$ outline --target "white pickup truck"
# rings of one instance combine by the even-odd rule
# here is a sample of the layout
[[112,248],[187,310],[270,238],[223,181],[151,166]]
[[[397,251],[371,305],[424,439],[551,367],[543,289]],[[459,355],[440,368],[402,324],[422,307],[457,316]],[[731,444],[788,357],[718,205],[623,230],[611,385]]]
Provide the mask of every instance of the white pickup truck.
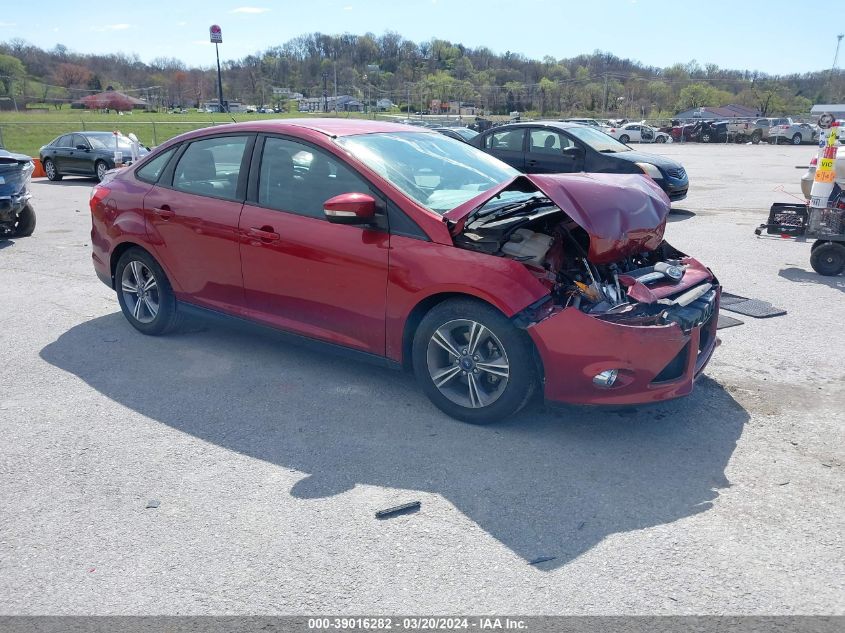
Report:
[[803,143],[814,143],[818,141],[818,129],[808,124],[795,122],[790,118],[777,118],[772,120],[771,126],[769,127],[768,138],[769,143],[789,143],[795,145],[799,145]]

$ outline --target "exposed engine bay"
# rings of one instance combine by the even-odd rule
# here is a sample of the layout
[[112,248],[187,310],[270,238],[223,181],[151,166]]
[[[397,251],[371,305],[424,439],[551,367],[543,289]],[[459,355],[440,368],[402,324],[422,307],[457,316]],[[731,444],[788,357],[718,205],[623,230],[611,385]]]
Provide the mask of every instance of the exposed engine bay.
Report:
[[623,230],[617,239],[608,240],[606,231],[602,249],[597,253],[596,243],[603,238],[590,233],[541,190],[534,189],[518,195],[511,191],[492,198],[469,215],[454,240],[459,247],[519,261],[549,289],[549,296],[525,312],[526,325],[543,318],[552,312],[571,307],[602,319],[628,325],[664,325],[676,322],[685,332],[708,321],[715,308],[718,285],[709,270],[696,260],[675,249],[662,238],[665,218],[649,231]]

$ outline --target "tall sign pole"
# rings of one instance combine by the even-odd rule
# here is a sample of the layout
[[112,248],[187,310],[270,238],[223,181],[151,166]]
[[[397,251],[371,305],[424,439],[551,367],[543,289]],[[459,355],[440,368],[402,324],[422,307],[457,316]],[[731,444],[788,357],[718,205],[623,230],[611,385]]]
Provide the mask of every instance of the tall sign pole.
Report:
[[219,110],[221,113],[225,111],[223,98],[222,77],[219,56],[219,44],[222,43],[222,31],[220,25],[212,25],[209,29],[210,37],[210,41],[215,44],[217,67],[218,98],[219,102]]

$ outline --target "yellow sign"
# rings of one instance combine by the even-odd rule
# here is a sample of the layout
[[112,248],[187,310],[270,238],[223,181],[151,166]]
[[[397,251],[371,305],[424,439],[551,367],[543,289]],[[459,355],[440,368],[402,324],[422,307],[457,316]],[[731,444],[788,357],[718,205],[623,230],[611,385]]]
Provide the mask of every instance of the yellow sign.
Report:
[[836,128],[831,128],[828,134],[827,139],[827,146],[831,147],[836,145],[838,138],[838,133],[839,127],[834,127]]
[[834,167],[834,159],[828,158],[823,158],[819,161],[818,170],[821,171],[832,171]]

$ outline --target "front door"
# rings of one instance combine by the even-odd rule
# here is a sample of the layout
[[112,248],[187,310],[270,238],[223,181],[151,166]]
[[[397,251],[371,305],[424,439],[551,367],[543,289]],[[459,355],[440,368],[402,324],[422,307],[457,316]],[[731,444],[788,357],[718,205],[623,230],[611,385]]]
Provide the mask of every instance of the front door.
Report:
[[526,156],[526,173],[570,173],[580,171],[582,167],[580,156],[575,149],[574,143],[570,138],[559,133],[548,129],[537,128],[530,130],[528,152]]
[[190,143],[175,165],[144,197],[144,208],[150,240],[154,245],[164,267],[172,278],[174,289],[179,299],[205,307],[241,315],[243,308],[243,291],[237,230],[246,190],[246,167],[254,137],[249,134],[208,138]]
[[332,224],[324,218],[323,201],[341,193],[354,192],[370,193],[370,187],[363,179],[330,154],[307,144],[276,137],[267,137],[258,152],[261,157],[254,194],[250,192],[252,200],[244,206],[240,221],[241,256],[246,305],[249,316],[265,323],[311,337],[380,355],[385,351],[385,316],[389,245],[389,235],[383,216],[379,227]]

